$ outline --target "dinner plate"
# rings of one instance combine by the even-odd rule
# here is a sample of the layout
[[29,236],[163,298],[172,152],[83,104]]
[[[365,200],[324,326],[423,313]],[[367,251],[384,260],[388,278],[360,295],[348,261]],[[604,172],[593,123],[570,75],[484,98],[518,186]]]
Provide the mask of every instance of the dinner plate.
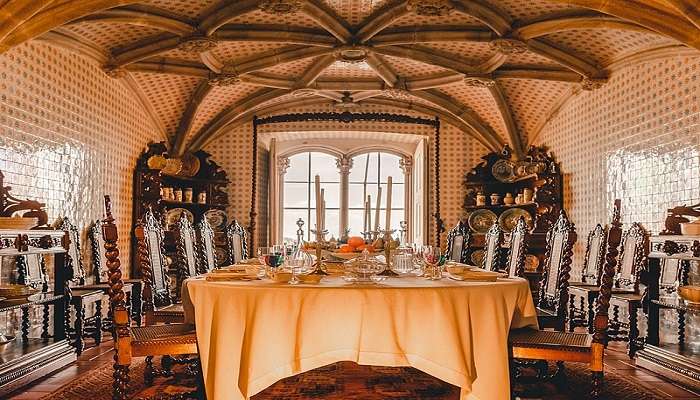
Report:
[[493,177],[500,181],[508,183],[514,181],[516,177],[515,168],[514,164],[507,160],[499,160],[494,163],[491,170]]
[[530,272],[537,271],[537,268],[539,264],[539,257],[538,259],[535,255],[529,254],[525,256],[525,262],[524,266],[525,270]]
[[204,212],[204,217],[214,231],[221,231],[225,230],[226,225],[227,221],[227,215],[224,210],[216,209],[212,209]]
[[199,158],[190,153],[185,153],[182,158],[182,166],[179,172],[179,175],[188,177],[192,177],[196,175],[199,171],[200,167],[200,162]]
[[191,211],[182,208],[175,208],[168,210],[165,214],[166,225],[169,231],[176,225],[182,213],[184,213],[191,224],[194,224],[194,217]]
[[480,265],[479,266],[483,264],[483,260],[485,256],[485,251],[481,249],[480,249],[473,252],[470,257],[471,261],[476,265]]
[[530,229],[532,229],[533,223],[532,217],[529,212],[523,209],[519,208],[510,208],[502,213],[498,218],[498,222],[504,232],[511,232],[515,227],[519,218],[524,217],[526,223]]
[[468,222],[469,226],[474,232],[479,233],[486,233],[491,227],[498,219],[497,215],[493,212],[489,210],[485,209],[477,209],[470,214],[468,218]]

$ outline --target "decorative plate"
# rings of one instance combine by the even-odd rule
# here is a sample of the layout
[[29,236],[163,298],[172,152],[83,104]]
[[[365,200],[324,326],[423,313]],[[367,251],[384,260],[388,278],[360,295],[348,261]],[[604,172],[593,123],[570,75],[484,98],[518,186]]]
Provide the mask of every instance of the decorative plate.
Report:
[[214,231],[221,231],[225,230],[226,222],[227,224],[227,215],[225,211],[218,209],[212,209],[204,212],[204,217]]
[[479,266],[483,264],[483,260],[485,256],[485,251],[480,249],[475,251],[471,254],[470,258],[473,264]]
[[164,169],[167,165],[167,161],[166,158],[160,155],[153,155],[147,160],[147,164],[150,169],[160,170]]
[[524,217],[526,223],[531,230],[533,226],[533,222],[532,217],[529,212],[523,209],[519,208],[510,208],[502,213],[498,218],[498,222],[502,229],[506,232],[511,232],[515,227],[519,218]]
[[195,176],[198,172],[200,168],[200,160],[195,156],[191,153],[185,153],[182,158],[182,166],[180,170],[179,175],[185,176],[187,177],[191,177]]
[[228,256],[226,250],[220,247],[215,247],[214,252],[215,250],[216,259],[219,264],[223,263],[227,260]]
[[487,209],[478,209],[470,214],[468,220],[468,224],[471,229],[477,233],[486,233],[491,227],[498,219],[497,215],[493,212]]
[[539,264],[539,258],[534,255],[530,254],[525,255],[525,260],[524,269],[529,272],[536,272]]
[[182,161],[179,159],[170,158],[166,159],[166,164],[164,168],[160,171],[164,174],[169,175],[176,175],[181,171],[182,167]]
[[508,183],[514,181],[516,177],[515,172],[515,167],[511,161],[505,160],[498,160],[492,167],[492,173],[495,178],[500,181]]
[[194,224],[194,217],[192,213],[188,210],[181,208],[175,208],[168,210],[165,214],[165,218],[167,229],[170,230],[176,225],[179,219],[181,214],[185,214],[190,223]]

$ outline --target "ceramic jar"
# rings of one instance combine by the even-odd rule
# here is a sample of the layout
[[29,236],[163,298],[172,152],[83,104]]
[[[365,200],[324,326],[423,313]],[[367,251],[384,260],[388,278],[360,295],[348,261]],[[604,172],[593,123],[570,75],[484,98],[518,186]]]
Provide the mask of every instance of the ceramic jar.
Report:
[[518,194],[515,199],[515,204],[522,204],[523,202],[523,196],[522,194]]
[[174,201],[181,202],[183,201],[183,194],[182,189],[178,188],[175,188],[173,191],[174,196]]
[[500,202],[500,198],[502,197],[498,194],[496,193],[494,193],[490,195],[491,203],[491,205],[498,205]]
[[206,192],[200,192],[198,195],[198,203],[202,204],[206,204],[207,194]]
[[478,192],[476,196],[476,205],[478,206],[482,206],[486,205],[486,197],[484,193],[480,192]]
[[186,202],[191,203],[193,200],[193,189],[191,188],[185,188],[183,192],[184,202]]
[[534,194],[533,190],[529,188],[525,188],[523,191],[523,202],[525,203],[529,203],[533,201]]
[[505,205],[510,205],[514,204],[514,198],[512,194],[513,193],[506,193],[506,194],[503,200]]

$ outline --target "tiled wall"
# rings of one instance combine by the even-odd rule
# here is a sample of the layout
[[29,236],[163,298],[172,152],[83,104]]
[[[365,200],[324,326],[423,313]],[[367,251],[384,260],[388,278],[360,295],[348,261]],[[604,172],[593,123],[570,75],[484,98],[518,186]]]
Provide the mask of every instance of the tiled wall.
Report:
[[[598,223],[608,222],[614,198],[622,199],[623,223],[639,222],[656,234],[663,228],[666,209],[677,205],[700,203],[700,56],[664,59],[633,65],[615,73],[607,84],[597,91],[583,92],[569,102],[544,129],[537,141],[548,145],[561,163],[566,177],[565,194],[566,208],[582,237]],[[581,261],[585,241],[578,241],[576,260]]]
[[[149,140],[161,140],[131,93],[117,80],[109,78],[93,62],[61,49],[38,43],[30,43],[0,55],[0,170],[4,172],[6,185],[12,186],[12,193],[19,198],[31,198],[46,202],[50,220],[67,215],[82,231],[84,261],[87,269],[90,261],[85,229],[94,220],[103,216],[103,194],[111,194],[114,214],[119,227],[122,270],[129,274],[129,237],[131,222],[132,177],[136,159]],[[2,275],[7,278],[6,267]]]

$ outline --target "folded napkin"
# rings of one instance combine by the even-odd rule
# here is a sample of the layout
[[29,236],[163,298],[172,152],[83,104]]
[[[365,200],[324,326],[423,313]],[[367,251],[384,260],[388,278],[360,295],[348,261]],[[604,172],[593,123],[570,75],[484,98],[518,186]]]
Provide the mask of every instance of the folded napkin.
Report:
[[457,280],[466,281],[495,282],[500,277],[505,277],[506,275],[502,273],[483,270],[466,270],[459,273],[449,273],[450,278]]
[[483,269],[476,266],[461,263],[451,262],[447,262],[446,267],[447,271],[452,274],[459,274],[463,273],[467,271],[476,270],[478,271]]
[[248,273],[244,271],[238,272],[222,271],[220,270],[216,271],[216,270],[211,272],[204,275],[207,281],[245,281],[258,280],[257,275]]

